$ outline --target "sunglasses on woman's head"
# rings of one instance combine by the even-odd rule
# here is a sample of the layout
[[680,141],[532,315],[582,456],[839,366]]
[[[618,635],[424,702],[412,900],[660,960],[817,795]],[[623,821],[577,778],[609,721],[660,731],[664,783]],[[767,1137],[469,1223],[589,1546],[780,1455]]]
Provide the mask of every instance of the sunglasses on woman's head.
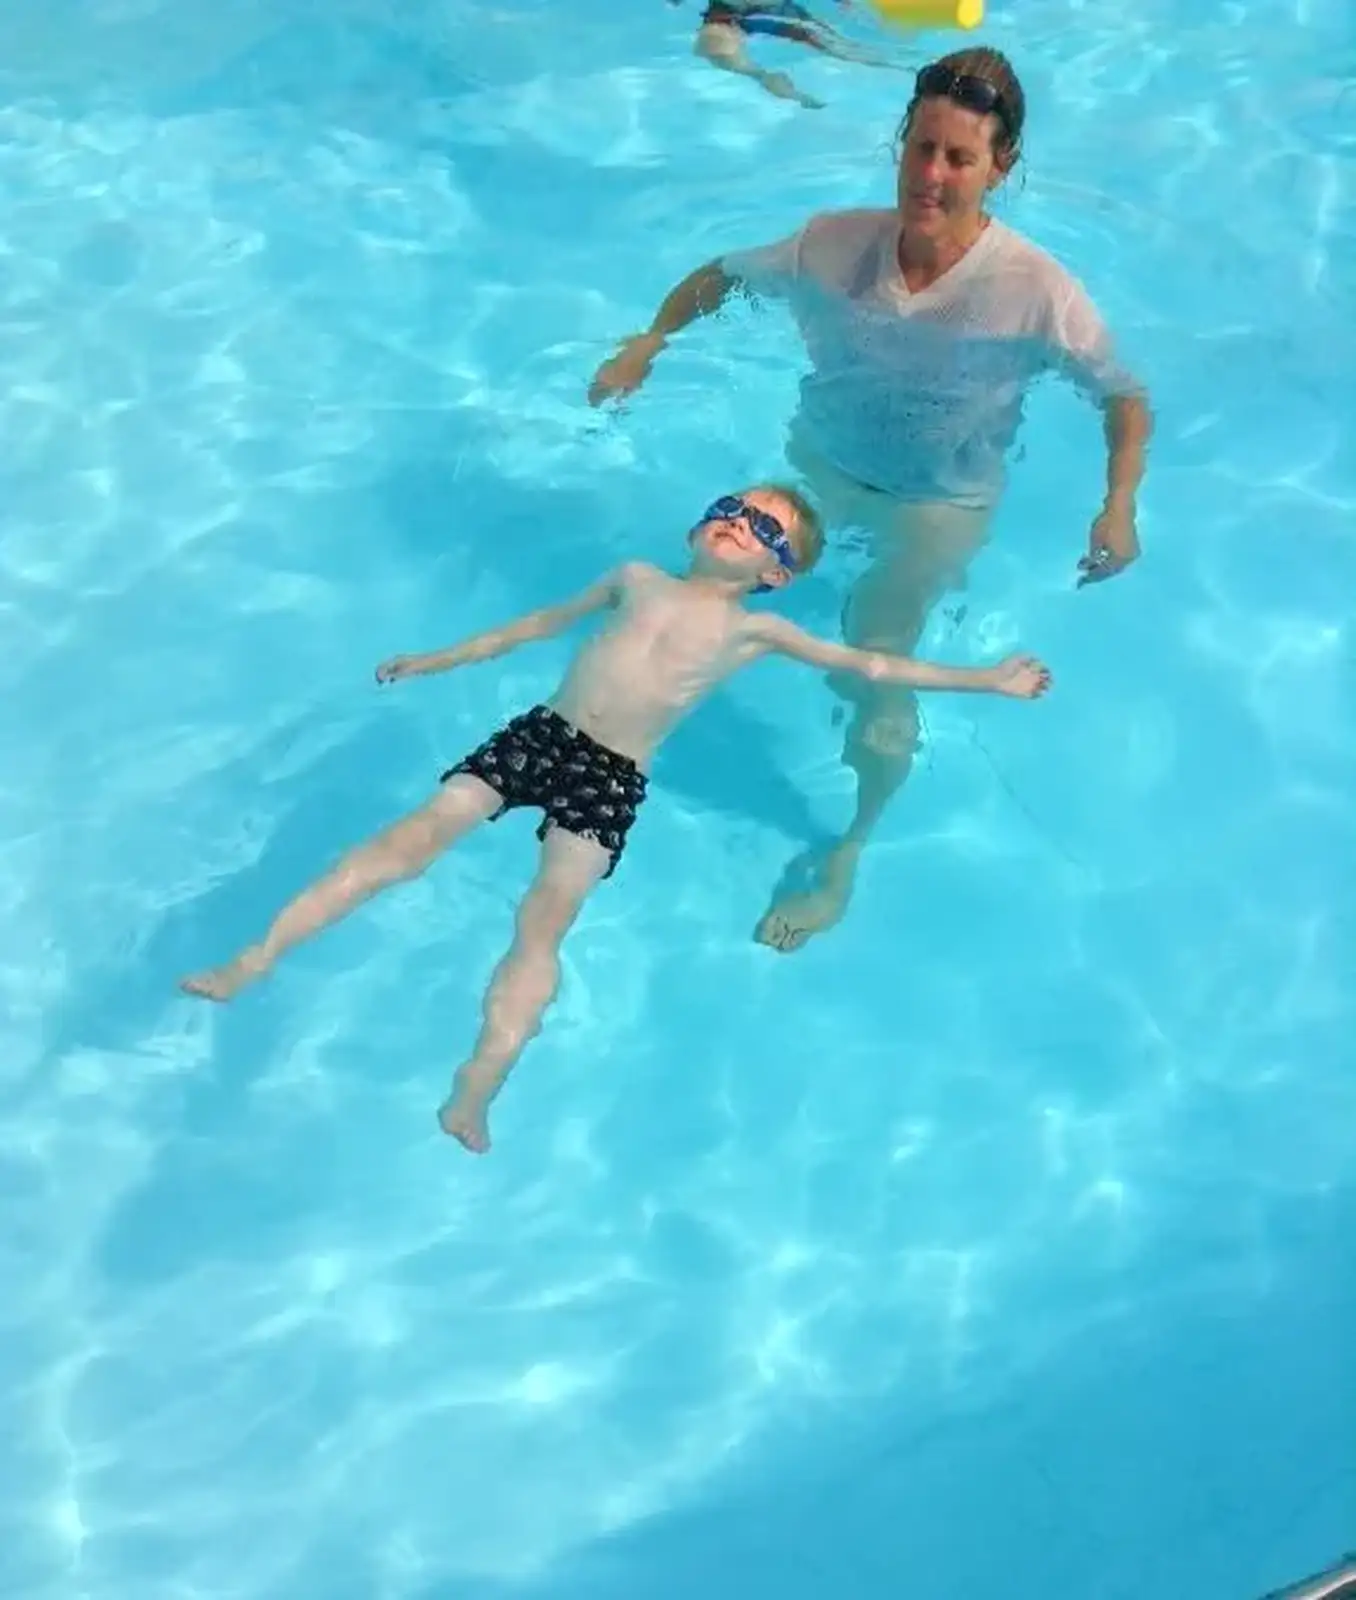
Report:
[[922,69],[916,77],[915,98],[930,97],[947,98],[963,109],[982,115],[992,114],[998,117],[1009,137],[1015,137],[1011,114],[1001,91],[986,79],[969,73],[959,72],[944,64],[935,63]]
[[718,499],[709,506],[701,519],[702,523],[727,520],[744,520],[759,543],[771,553],[786,570],[794,573],[799,565],[785,527],[778,518],[749,504],[741,495],[727,495]]

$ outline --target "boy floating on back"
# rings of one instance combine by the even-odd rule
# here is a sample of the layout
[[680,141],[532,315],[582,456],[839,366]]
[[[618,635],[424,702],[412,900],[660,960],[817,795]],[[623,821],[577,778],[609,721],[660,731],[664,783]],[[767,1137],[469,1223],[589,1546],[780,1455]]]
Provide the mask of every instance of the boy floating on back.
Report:
[[222,966],[183,980],[187,993],[222,1002],[267,973],[281,955],[391,885],[415,877],[476,826],[520,805],[541,809],[539,870],[518,910],[515,939],[488,984],[479,1037],[438,1116],[443,1130],[477,1153],[489,1149],[487,1109],[539,1024],[559,985],[559,946],[590,892],[614,871],[645,793],[651,758],[675,725],[724,678],[770,652],[820,668],[919,689],[982,691],[1030,700],[1044,694],[1051,679],[1044,665],[1015,655],[985,668],[947,667],[845,646],[814,636],[774,614],[750,611],[742,603],[751,591],[779,589],[814,565],[822,547],[822,529],[810,505],[795,491],[766,485],[715,500],[689,535],[692,562],[682,578],[638,562],[625,564],[574,598],[432,654],[397,657],[376,669],[381,684],[485,661],[531,640],[547,639],[594,612],[610,612],[607,623],[579,649],[552,699],[514,718],[445,774],[430,801],[354,851],[283,910],[262,939]]

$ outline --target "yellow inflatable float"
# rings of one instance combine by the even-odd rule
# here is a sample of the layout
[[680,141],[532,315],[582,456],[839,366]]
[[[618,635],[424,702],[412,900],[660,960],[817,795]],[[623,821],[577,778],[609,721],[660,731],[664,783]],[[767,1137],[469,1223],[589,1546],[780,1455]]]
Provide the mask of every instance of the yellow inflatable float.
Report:
[[870,0],[871,7],[884,21],[897,27],[913,29],[946,28],[974,29],[983,22],[984,0]]

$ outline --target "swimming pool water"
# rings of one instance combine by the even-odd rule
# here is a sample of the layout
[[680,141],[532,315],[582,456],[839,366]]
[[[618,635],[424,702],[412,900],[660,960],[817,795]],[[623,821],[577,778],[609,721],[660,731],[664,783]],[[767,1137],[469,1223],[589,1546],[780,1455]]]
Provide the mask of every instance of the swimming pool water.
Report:
[[[780,235],[812,208],[889,201],[889,138],[909,81],[759,48],[830,102],[813,116],[771,102],[691,58],[692,7],[523,3],[17,4],[0,67],[0,536],[4,629],[0,1172],[0,1594],[30,1597],[350,1597],[1023,1596],[1246,1600],[1356,1545],[1353,1000],[1353,594],[1356,35],[1344,0],[1209,6],[1032,0],[995,6],[984,35],[1013,53],[1033,107],[1026,173],[999,209],[1084,277],[1153,392],[1159,427],[1141,505],[1142,564],[1102,590],[1071,588],[1102,477],[1097,420],[1064,393],[1035,398],[993,546],[929,633],[927,649],[968,660],[1020,643],[1051,661],[1058,691],[1038,706],[929,703],[927,756],[886,822],[847,923],[789,960],[749,938],[786,860],[846,818],[828,691],[788,666],[751,672],[674,739],[624,866],[571,935],[559,1005],[495,1109],[495,1152],[477,1163],[441,1139],[432,1120],[533,859],[529,823],[510,820],[292,958],[268,985],[224,1012],[177,998],[177,975],[230,952],[344,847],[422,797],[444,762],[554,680],[566,646],[379,694],[370,669],[387,654],[439,644],[580,585],[623,553],[664,561],[711,492],[779,470],[800,355],[784,318],[743,309],[681,341],[622,413],[586,408],[588,375],[688,267],[719,249]],[[801,621],[832,631],[853,553],[840,550],[786,604]],[[897,42],[906,63],[947,41]]]

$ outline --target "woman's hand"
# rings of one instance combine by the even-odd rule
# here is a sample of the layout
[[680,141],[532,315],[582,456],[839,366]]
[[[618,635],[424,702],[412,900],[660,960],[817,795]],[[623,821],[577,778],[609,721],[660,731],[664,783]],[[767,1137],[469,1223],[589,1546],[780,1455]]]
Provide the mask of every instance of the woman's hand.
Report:
[[664,344],[663,336],[646,333],[628,338],[615,354],[598,369],[588,392],[589,403],[596,406],[607,399],[626,395],[639,388],[648,375],[655,357]]
[[1079,560],[1077,587],[1102,582],[1117,575],[1138,558],[1140,549],[1136,528],[1133,502],[1112,500],[1107,502],[1090,529],[1088,554]]
[[391,683],[411,675],[415,669],[417,658],[408,656],[398,656],[378,665],[376,669],[376,679],[379,684]]

